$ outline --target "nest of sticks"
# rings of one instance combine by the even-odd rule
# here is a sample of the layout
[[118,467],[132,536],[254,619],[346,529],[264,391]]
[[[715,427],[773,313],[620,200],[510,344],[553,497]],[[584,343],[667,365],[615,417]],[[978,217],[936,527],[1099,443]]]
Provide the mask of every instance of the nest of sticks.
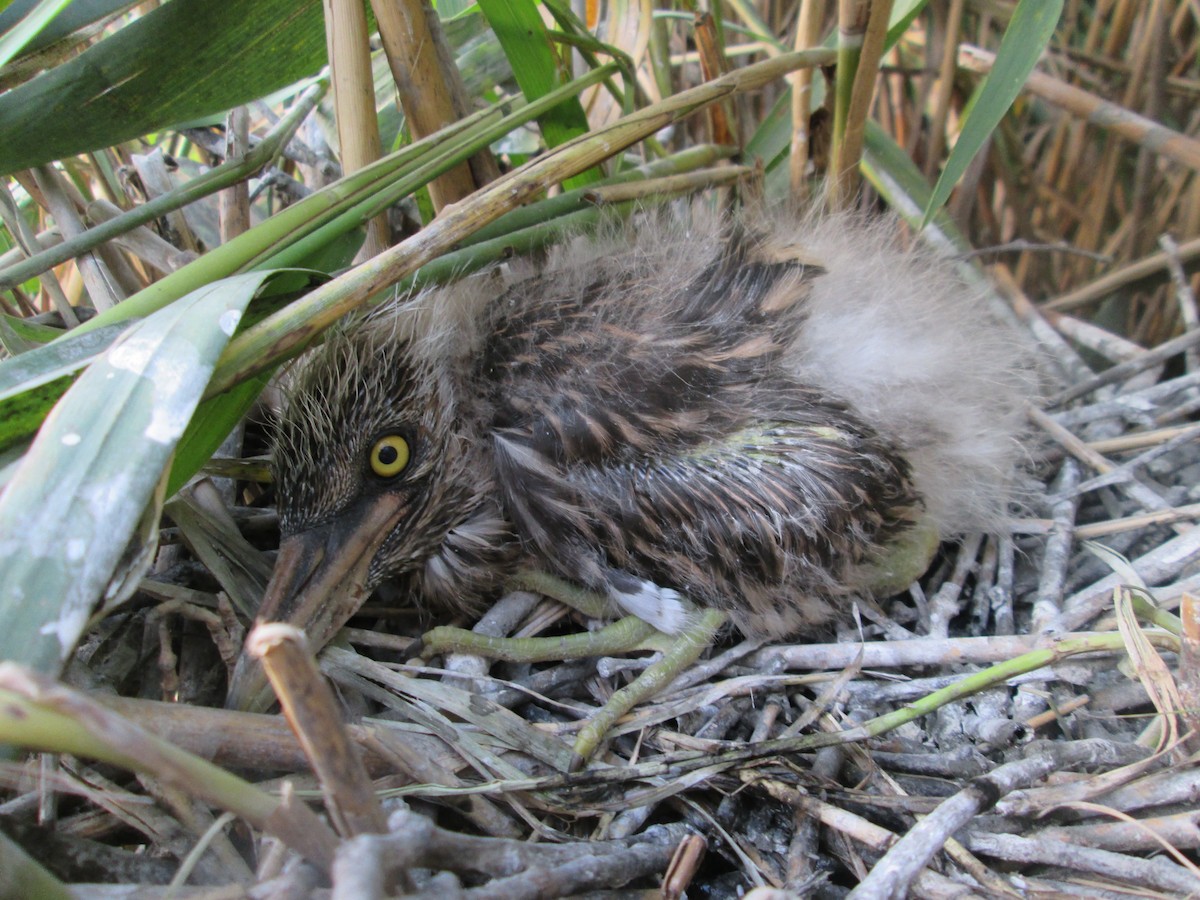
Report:
[[[602,754],[582,771],[569,772],[572,741],[586,717],[650,661],[654,651],[523,666],[474,658],[421,656],[418,638],[432,623],[382,592],[315,662],[289,634],[272,643],[290,714],[263,716],[222,711],[226,678],[246,635],[235,607],[252,608],[268,578],[278,533],[262,458],[263,434],[250,426],[241,459],[212,462],[205,479],[170,501],[153,572],[130,602],[93,624],[58,683],[0,663],[0,720],[60,752],[0,760],[0,896],[108,898],[641,897],[1043,897],[1200,896],[1196,717],[1200,708],[1198,581],[1200,318],[1192,291],[1197,282],[1196,3],[1069,3],[1056,39],[1017,107],[948,207],[975,246],[1000,245],[1013,265],[990,270],[999,293],[1042,349],[1055,386],[1032,411],[1026,507],[1003,533],[947,545],[918,585],[859,614],[826,644],[756,645],[726,634],[705,659],[617,724]],[[981,70],[978,55],[942,37],[880,75],[877,116],[931,175],[968,97],[961,76]],[[465,627],[499,636],[577,632],[593,624],[543,597],[517,592]],[[167,240],[123,252],[152,274],[182,265],[184,217],[174,216]],[[995,12],[1014,4],[970,3],[974,44],[996,46]],[[188,132],[217,163],[229,152],[213,132]],[[285,164],[274,181],[291,201],[303,186]],[[791,17],[792,4],[761,4],[771,22]],[[931,90],[939,58],[960,75]],[[151,185],[155,158],[131,157]],[[1174,231],[1182,237],[1156,251],[1153,236]],[[928,4],[944,23],[956,4]]]
[[[276,536],[269,506],[229,506],[212,484],[172,506],[157,569],[132,606],[101,621],[75,657],[69,682],[113,688],[82,693],[8,669],[3,682],[39,711],[69,716],[86,732],[79,749],[108,762],[63,756],[4,763],[3,830],[65,882],[89,883],[86,896],[165,896],[171,879],[187,883],[171,896],[490,897],[775,895],[852,896],[1184,896],[1200,890],[1195,769],[1198,660],[1196,499],[1200,330],[1144,350],[1050,305],[1033,308],[1000,268],[996,282],[1056,370],[1056,393],[1029,414],[1040,440],[1030,451],[1028,506],[1005,533],[947,545],[926,577],[907,593],[867,608],[835,643],[766,646],[729,636],[707,658],[619,723],[600,759],[569,773],[571,740],[586,716],[654,657],[651,651],[530,666],[459,656],[421,658],[417,639],[429,622],[381,594],[316,664],[290,635],[272,644],[289,698],[287,719],[216,710],[243,633],[227,599],[230,591],[253,591],[270,570],[263,551]],[[471,626],[493,635],[553,634],[586,626],[555,601],[516,591]],[[1194,315],[1194,299],[1180,277],[1178,301]],[[57,815],[32,814],[51,795]],[[132,758],[137,776],[112,765]],[[1169,251],[1162,264],[1181,272]]]

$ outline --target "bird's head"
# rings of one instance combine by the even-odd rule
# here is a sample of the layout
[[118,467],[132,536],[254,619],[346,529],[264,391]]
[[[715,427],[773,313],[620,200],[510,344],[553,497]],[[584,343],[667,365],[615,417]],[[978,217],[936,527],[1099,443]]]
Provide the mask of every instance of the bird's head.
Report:
[[[382,580],[420,568],[436,550],[470,498],[470,446],[459,420],[453,374],[444,360],[401,334],[386,317],[378,317],[331,339],[302,364],[288,388],[272,451],[272,469],[277,491],[281,533],[280,553],[258,614],[259,621],[287,622],[305,630],[314,653],[326,644]],[[232,678],[227,706],[261,710],[270,702],[270,694],[258,667],[243,655]]]

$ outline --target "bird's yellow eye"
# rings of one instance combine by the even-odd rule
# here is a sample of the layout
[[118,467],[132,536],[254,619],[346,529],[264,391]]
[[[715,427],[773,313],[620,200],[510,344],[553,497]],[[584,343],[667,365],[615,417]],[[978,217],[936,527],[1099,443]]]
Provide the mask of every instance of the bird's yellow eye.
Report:
[[393,434],[382,437],[373,446],[370,455],[370,465],[374,474],[382,478],[391,478],[401,473],[409,463],[410,457],[410,449],[407,441],[403,436]]

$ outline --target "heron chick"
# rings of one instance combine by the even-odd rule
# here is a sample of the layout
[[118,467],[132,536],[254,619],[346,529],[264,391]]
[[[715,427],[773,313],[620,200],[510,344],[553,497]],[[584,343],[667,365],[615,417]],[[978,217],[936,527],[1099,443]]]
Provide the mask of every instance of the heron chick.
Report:
[[[759,638],[803,637],[875,585],[887,549],[915,532],[946,537],[995,524],[1010,496],[1029,381],[1022,337],[990,316],[978,292],[929,251],[896,247],[891,222],[828,217],[667,226],[659,219],[556,248],[540,271],[503,286],[496,271],[431,290],[366,316],[332,337],[301,366],[288,395],[272,453],[283,541],[260,617],[306,627],[315,650],[326,643],[381,581],[398,578],[420,604],[474,609],[492,597],[519,566],[540,568],[606,596],[614,607],[672,634],[684,629],[691,604],[725,610],[740,631]],[[256,706],[243,661],[231,687],[231,705]]]

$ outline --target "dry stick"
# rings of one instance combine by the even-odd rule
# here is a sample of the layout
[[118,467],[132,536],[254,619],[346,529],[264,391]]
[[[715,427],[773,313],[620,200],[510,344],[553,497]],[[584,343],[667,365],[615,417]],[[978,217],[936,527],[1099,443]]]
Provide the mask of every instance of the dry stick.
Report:
[[[1044,304],[1043,309],[1064,310],[1086,305],[1103,298],[1124,286],[1167,270],[1171,262],[1171,255],[1161,251],[1113,272]],[[1200,255],[1200,238],[1195,238],[1179,246],[1176,256],[1181,262],[1188,262]]]
[[[620,841],[577,842],[561,845],[464,835],[439,827],[425,817],[403,809],[391,814],[387,836],[365,835],[347,842],[339,849],[332,895],[335,900],[354,900],[371,895],[371,873],[417,868],[481,873],[492,879],[485,887],[462,891],[457,897],[485,896],[499,898],[566,896],[583,890],[618,886],[633,878],[663,870],[671,859],[675,847],[691,830],[681,823],[653,827],[633,838]],[[449,896],[444,885],[440,891],[405,896]],[[365,881],[355,879],[355,874],[367,873]]]
[[1041,576],[1032,612],[1032,632],[1045,634],[1060,615],[1065,582],[1074,538],[1075,522],[1080,496],[1075,489],[1080,479],[1080,468],[1074,460],[1068,459],[1061,468],[1056,482],[1052,489],[1052,494],[1063,498],[1053,505],[1053,526],[1045,545]]
[[1141,432],[1130,433],[1112,438],[1089,441],[1087,446],[1100,453],[1105,454],[1136,450],[1160,444],[1178,437],[1195,429],[1195,424],[1185,426],[1175,426]]
[[1016,550],[1014,538],[1010,535],[1001,535],[997,538],[998,544],[995,584],[988,590],[993,622],[992,634],[997,636],[1012,635],[1015,631],[1015,619],[1013,607]]
[[[793,807],[794,828],[788,851],[787,868],[787,885],[794,889],[805,883],[816,874],[813,863],[819,859],[819,821],[801,807]],[[845,757],[845,749],[838,747],[826,747],[818,751],[809,775],[819,783],[823,781],[835,783]]]
[[1054,840],[1116,852],[1130,853],[1162,851],[1164,842],[1180,850],[1200,850],[1200,811],[1190,810],[1182,813],[1112,822],[1055,826],[1038,831],[1030,838]]
[[[164,195],[175,189],[174,172],[168,168],[167,159],[163,147],[159,146],[144,154],[131,153],[131,162],[145,194],[152,197]],[[197,233],[201,221],[197,210],[184,207],[168,213],[164,217],[167,228],[173,232],[173,239],[184,249],[198,251],[202,245]]]
[[[1115,470],[1115,466],[1102,456],[1089,448],[1087,444],[1042,411],[1034,407],[1029,407],[1027,411],[1031,420],[1075,457],[1102,474],[1107,474]],[[1131,476],[1117,486],[1125,493],[1148,509],[1158,511],[1169,508],[1168,502],[1148,486]],[[1179,526],[1176,530],[1181,532],[1189,530],[1186,526]]]
[[247,638],[246,651],[259,660],[278,697],[285,716],[300,742],[320,782],[327,806],[340,833],[345,836],[386,832],[387,822],[359,754],[342,724],[338,705],[331,689],[320,673],[307,645],[303,632],[292,626],[276,623],[258,625]]
[[[86,230],[72,202],[63,188],[59,175],[49,166],[42,166],[33,170],[34,178],[46,201],[47,210],[54,219],[64,237],[68,239],[77,236]],[[95,251],[79,257],[76,263],[94,307],[98,312],[110,308],[124,298],[113,275]]]
[[1073,386],[1051,399],[1047,406],[1062,406],[1101,387],[1121,381],[1159,364],[1180,353],[1194,348],[1200,341],[1200,328],[1185,333],[1144,352],[1137,357],[1110,367],[1087,381]]
[[952,0],[946,15],[942,57],[939,69],[937,82],[931,102],[932,109],[929,127],[930,142],[925,161],[925,175],[932,180],[941,161],[950,103],[953,93],[957,48],[961,34],[964,0]]
[[[802,792],[791,786],[773,780],[761,780],[761,776],[755,769],[742,769],[739,774],[743,781],[749,781],[760,787],[792,809],[817,821],[823,826],[877,851],[882,851],[893,845],[897,839],[894,833],[862,817]],[[924,898],[962,897],[962,886],[931,870],[922,869],[913,881],[914,895]]]
[[[366,15],[362,0],[323,0],[327,49],[330,66],[341,160],[344,174],[350,174],[378,160],[382,156]],[[368,223],[367,237],[356,259],[360,261],[375,256],[389,245],[387,213],[381,213]]]
[[[791,192],[794,199],[801,202],[807,199],[808,188],[807,169],[810,158],[811,140],[811,111],[813,70],[805,67],[792,76],[792,117],[793,129],[789,159]],[[819,32],[824,16],[824,0],[801,0],[794,49],[800,51],[816,46],[819,40]]]
[[[1049,75],[1035,71],[1028,76],[1024,86],[1027,91],[1065,109],[1071,113],[1152,151],[1196,170],[1200,170],[1200,141],[1139,115],[1124,107],[1104,100]],[[959,50],[959,66],[980,73],[990,72],[995,62],[995,54],[971,45],[963,45]]]
[[[198,872],[206,870],[226,881],[235,881],[242,884],[252,884],[255,876],[224,830],[227,819],[214,830],[214,824],[219,820],[203,801],[198,800],[178,787],[146,775],[141,775],[138,779],[148,796],[161,807],[169,811],[184,831],[178,837],[184,851],[178,854],[182,861],[181,870],[185,872]],[[188,849],[189,836],[200,841]],[[182,883],[187,878],[178,874],[176,878]]]
[[1200,880],[1182,867],[1163,858],[1145,859],[1127,854],[1080,847],[1066,842],[1004,834],[986,834],[971,832],[964,837],[964,842],[974,852],[1012,862],[1048,865],[1101,875],[1117,881],[1176,893],[1180,896],[1194,896],[1200,889]]
[[[1175,576],[1186,566],[1200,558],[1200,528],[1193,528],[1132,561],[1133,568],[1146,583],[1152,585],[1160,584]],[[1056,626],[1056,630],[1069,631],[1084,625],[1109,607],[1114,589],[1124,583],[1125,579],[1120,575],[1112,574],[1075,593],[1065,601],[1063,611]]]
[[1119,421],[1130,418],[1150,426],[1158,426],[1186,415],[1189,411],[1173,408],[1156,414],[1152,411],[1161,406],[1178,394],[1187,394],[1200,386],[1200,373],[1190,373],[1146,388],[1055,413],[1052,420],[1066,427],[1076,427],[1099,420],[1112,419]]
[[1166,510],[1141,514],[1079,526],[1074,533],[1078,540],[1086,540],[1143,528],[1155,525],[1165,525],[1183,521],[1192,521],[1200,517],[1200,503],[1176,507]]
[[[716,29],[712,15],[708,13],[698,12],[695,16],[693,31],[703,79],[712,80],[727,73],[729,68],[728,60],[724,57],[720,43],[721,36]],[[710,133],[711,141],[719,145],[735,145],[739,143],[738,139],[739,129],[731,119],[735,113],[732,106],[724,102],[718,102],[709,108]]]
[[1177,451],[1184,446],[1195,442],[1200,433],[1200,425],[1193,425],[1167,441],[1159,443],[1113,467],[1109,472],[1095,476],[1078,486],[1077,490],[1082,493],[1112,484],[1119,484],[1132,478],[1135,471],[1147,466],[1163,455]]
[[[1162,807],[1181,803],[1188,809],[1195,807],[1195,799],[1200,791],[1200,770],[1193,768],[1167,768],[1119,786],[1103,795],[1104,804],[1108,809],[1128,813],[1152,807]],[[1023,812],[1037,816],[1054,805],[1050,803]]]
[[917,667],[926,665],[953,666],[968,664],[987,664],[1005,661],[1040,648],[1051,647],[1058,640],[1089,637],[1091,633],[1084,632],[1076,634],[1056,634],[1053,638],[1039,635],[1023,635],[938,639],[916,638],[903,641],[875,641],[863,643],[841,643],[773,646],[764,648],[746,659],[746,665],[761,668],[779,659],[787,670],[840,670],[856,662],[858,654],[862,653],[861,665],[863,669]]
[[[427,0],[372,0],[371,5],[375,15],[381,40],[413,139],[420,139],[459,119],[460,113],[455,104],[455,82],[459,77],[457,69],[444,63],[449,55],[443,49],[444,40],[436,16]],[[469,162],[463,162],[431,181],[428,186],[435,211],[464,198],[478,187]]]
[[[1139,358],[1147,351],[1145,347],[1089,322],[1084,321],[1068,315],[1047,310],[1045,314],[1046,320],[1065,336],[1074,342],[1105,357],[1110,363],[1120,363]],[[1088,378],[1094,373],[1089,372]]]
[[929,614],[928,633],[930,637],[948,638],[951,620],[960,612],[959,601],[963,585],[975,564],[983,536],[980,532],[964,539],[959,548],[953,571],[950,578],[943,582],[929,602]]
[[241,779],[179,749],[126,720],[82,694],[12,662],[0,663],[0,691],[4,691],[3,715],[6,743],[37,748],[50,745],[77,755],[86,755],[136,771],[146,772],[201,799],[242,816],[254,826],[276,836],[317,865],[326,870],[333,859],[337,838],[310,810],[286,797],[280,801]]
[[1000,798],[1055,771],[1092,760],[1095,752],[1088,741],[1043,748],[1043,754],[999,766],[986,775],[974,779],[961,791],[941,803],[935,811],[921,820],[898,841],[872,869],[870,873],[849,895],[850,900],[873,900],[903,896],[916,876],[951,837],[974,817],[993,807]]
[[[164,273],[170,273],[196,259],[198,255],[193,251],[181,250],[161,237],[142,224],[113,239],[113,243],[131,255]],[[123,215],[124,210],[104,198],[87,204],[86,218],[93,229]]]
[[[963,677],[959,672],[925,677],[914,677],[899,681],[864,679],[853,681],[844,686],[843,692],[850,706],[877,706],[881,708],[888,705],[907,703],[954,684]],[[1049,676],[1047,672],[1035,670],[1026,674],[1012,677],[1006,683],[1011,687],[1021,687],[1033,683],[1044,683]],[[1098,672],[1111,667],[1107,659],[1075,660],[1072,665],[1079,667],[1075,671],[1094,669]],[[930,761],[929,766],[946,765],[944,759],[935,763]],[[1144,703],[1145,694],[1143,690],[1140,695]]]
[[[5,225],[13,239],[21,246],[27,256],[32,258],[37,252],[39,245],[37,238],[18,208],[5,183],[0,182],[0,221]],[[42,285],[67,327],[77,326],[79,321],[55,274],[47,271],[40,280]],[[5,286],[11,288],[17,288],[20,282]]]
[[[219,193],[220,240],[223,244],[250,229],[251,225],[248,182],[240,181]],[[249,150],[249,116],[246,106],[239,106],[229,112],[226,119],[226,136],[225,159],[241,159]]]
[[[98,696],[96,700],[139,726],[186,751],[225,768],[265,771],[297,771],[307,767],[307,760],[294,735],[280,716],[192,706],[133,698]],[[364,747],[368,771],[380,776],[395,770],[386,757],[370,749],[368,741],[375,731],[387,730],[387,724],[366,720],[363,724],[350,727],[355,740]]]
[[1046,348],[1048,357],[1059,366],[1069,382],[1079,382],[1091,376],[1092,372],[1079,354],[1050,323],[1043,315],[1043,310],[1032,303],[1022,290],[1008,266],[998,263],[992,270],[993,279],[1001,294],[1010,302],[1016,315],[1028,328],[1038,342]]

